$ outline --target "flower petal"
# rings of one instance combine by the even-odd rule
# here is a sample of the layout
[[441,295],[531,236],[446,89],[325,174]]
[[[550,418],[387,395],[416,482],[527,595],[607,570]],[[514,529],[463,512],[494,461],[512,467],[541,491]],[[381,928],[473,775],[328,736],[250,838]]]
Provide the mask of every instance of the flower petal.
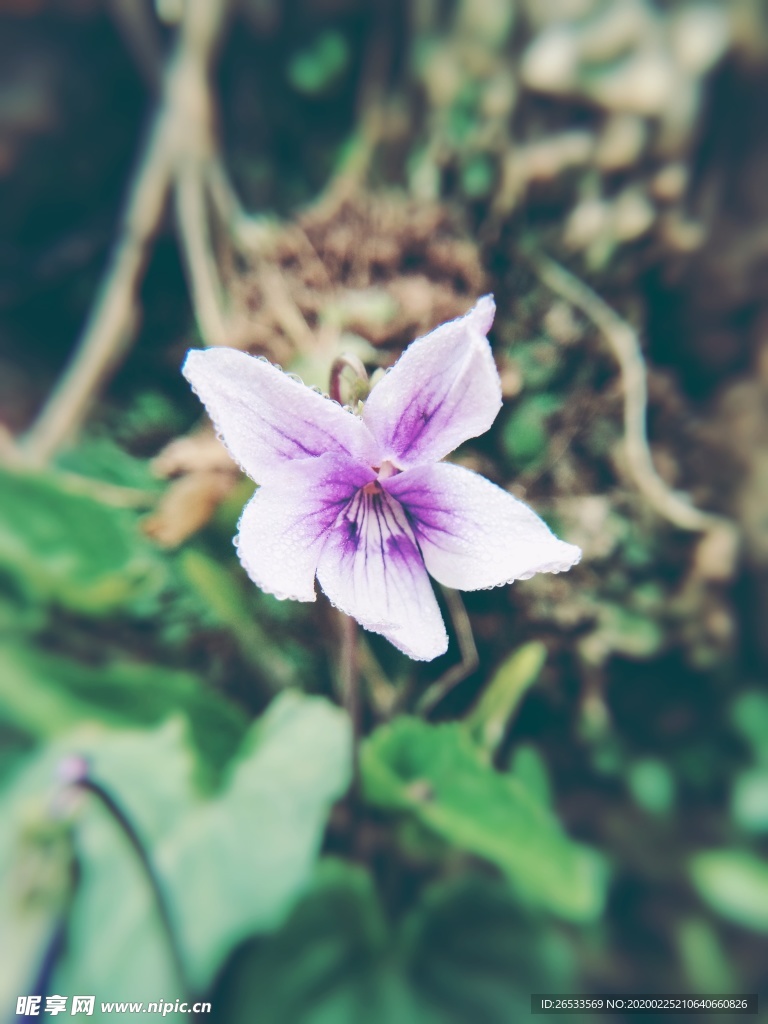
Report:
[[377,453],[372,437],[360,418],[343,409],[340,405],[288,376],[266,361],[229,348],[214,348],[205,350],[193,350],[188,353],[182,372],[203,402],[217,430],[232,455],[248,475],[261,484],[280,472],[288,461],[318,456],[328,452],[375,464]]
[[327,540],[318,564],[317,577],[324,592],[339,609],[358,620],[365,628],[381,634],[407,655],[416,660],[431,660],[446,651],[448,642],[441,614],[421,556],[402,508],[378,487],[359,491],[339,517]]
[[530,508],[486,479],[462,467],[445,463],[406,471],[385,481],[383,486],[400,501],[407,512],[429,573],[442,584],[461,590],[474,590],[498,586],[542,572],[559,572],[571,568],[581,557],[580,548],[559,540]]
[[501,406],[501,385],[486,336],[493,320],[495,305],[491,295],[480,299],[467,315],[440,326],[409,346],[392,369],[373,389],[364,407],[363,419],[381,447],[381,457],[403,468],[438,461],[467,439],[484,433],[492,424]]
[[285,465],[279,477],[260,487],[243,512],[235,542],[240,560],[252,580],[262,589],[278,598],[312,602],[316,599],[314,580],[318,561],[328,533],[354,494],[375,476],[370,469],[330,453],[315,459],[306,459]]

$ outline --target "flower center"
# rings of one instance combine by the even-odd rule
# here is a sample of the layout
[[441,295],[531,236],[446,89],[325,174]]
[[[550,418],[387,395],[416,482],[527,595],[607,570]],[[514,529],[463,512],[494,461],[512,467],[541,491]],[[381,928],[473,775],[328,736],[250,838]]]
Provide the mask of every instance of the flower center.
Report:
[[377,470],[378,474],[378,480],[385,480],[392,476],[401,472],[402,471],[391,462],[385,460]]
[[378,493],[382,490],[381,486],[381,482],[401,472],[402,471],[391,462],[386,460],[379,466],[372,466],[373,470],[377,473],[377,479],[365,485],[362,490],[366,494],[373,494]]

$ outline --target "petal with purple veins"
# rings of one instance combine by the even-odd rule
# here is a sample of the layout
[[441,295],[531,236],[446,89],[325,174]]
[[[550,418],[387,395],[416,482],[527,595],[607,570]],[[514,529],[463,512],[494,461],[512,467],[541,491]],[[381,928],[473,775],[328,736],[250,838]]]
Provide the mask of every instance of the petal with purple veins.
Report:
[[284,466],[279,477],[260,487],[243,512],[235,542],[240,560],[252,580],[262,589],[281,599],[312,601],[316,599],[314,580],[319,558],[329,532],[354,494],[372,480],[375,475],[369,468],[332,454],[327,454],[316,459],[301,460]]
[[378,454],[372,437],[360,418],[345,410],[337,403],[313,391],[266,361],[228,347],[190,351],[183,367],[183,373],[205,405],[216,429],[234,458],[249,476],[261,484],[281,473],[288,462],[319,456],[327,452],[376,465]]
[[501,385],[486,335],[492,323],[495,309],[492,295],[480,299],[468,314],[438,327],[409,346],[392,369],[373,389],[363,409],[363,419],[378,442],[382,458],[404,468],[438,461],[467,439],[482,434],[490,428],[501,406]]
[[498,586],[542,572],[560,572],[570,568],[580,560],[580,548],[557,539],[544,522],[526,505],[484,478],[464,468],[449,463],[407,470],[385,481],[383,485],[404,506],[430,575],[443,584],[460,590],[474,590]]
[[317,578],[325,594],[340,610],[356,619],[365,628],[381,634],[407,655],[416,660],[431,660],[447,650],[447,636],[439,608],[412,530],[402,509],[377,483],[360,490],[342,512],[328,536],[318,564]]

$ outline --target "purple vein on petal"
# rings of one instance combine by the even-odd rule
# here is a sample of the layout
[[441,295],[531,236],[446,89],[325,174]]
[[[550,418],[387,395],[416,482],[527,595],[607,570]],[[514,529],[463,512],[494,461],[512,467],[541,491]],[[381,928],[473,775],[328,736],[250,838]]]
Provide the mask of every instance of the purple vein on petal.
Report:
[[307,601],[315,600],[314,580],[318,562],[329,532],[351,500],[375,475],[368,467],[329,453],[316,459],[306,459],[287,463],[280,475],[259,488],[241,517],[239,532],[236,542],[241,561],[252,580],[264,589],[280,598],[286,597]]
[[275,366],[234,349],[220,348],[190,351],[182,370],[203,402],[215,426],[234,458],[253,479],[261,483],[278,476],[289,462],[316,457],[329,453],[370,465],[377,464],[378,450],[369,430],[361,420],[335,402],[291,378]]
[[357,619],[364,627],[381,633],[411,657],[430,660],[445,649],[447,639],[437,603],[413,532],[400,504],[378,486],[361,488],[340,514],[323,550],[318,567],[318,579],[324,591],[339,608]]
[[557,572],[570,568],[580,557],[579,548],[558,539],[538,516],[522,502],[484,478],[459,466],[442,463],[408,470],[385,481],[384,486],[406,508],[428,571],[439,582],[456,589],[471,590],[497,586],[541,572]]
[[403,468],[426,464],[441,459],[465,440],[485,432],[494,420],[501,406],[501,391],[499,378],[485,333],[490,327],[494,306],[490,296],[486,296],[465,316],[440,326],[408,347],[392,369],[373,390],[363,409],[363,419],[376,439],[383,456]]

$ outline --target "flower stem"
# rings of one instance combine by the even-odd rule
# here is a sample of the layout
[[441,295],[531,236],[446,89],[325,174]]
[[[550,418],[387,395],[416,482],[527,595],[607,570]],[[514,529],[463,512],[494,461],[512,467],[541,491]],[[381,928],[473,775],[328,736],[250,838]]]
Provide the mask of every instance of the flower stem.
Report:
[[351,720],[353,735],[353,786],[357,785],[359,774],[359,744],[361,732],[361,713],[357,625],[356,621],[349,616],[341,614],[341,625],[340,678],[342,700]]
[[163,888],[148,854],[135,828],[122,809],[105,787],[88,776],[79,779],[76,784],[96,797],[121,830],[136,854],[152,892],[176,972],[183,989],[188,993],[192,993],[193,989],[189,981],[177,935],[173,923],[170,909]]

